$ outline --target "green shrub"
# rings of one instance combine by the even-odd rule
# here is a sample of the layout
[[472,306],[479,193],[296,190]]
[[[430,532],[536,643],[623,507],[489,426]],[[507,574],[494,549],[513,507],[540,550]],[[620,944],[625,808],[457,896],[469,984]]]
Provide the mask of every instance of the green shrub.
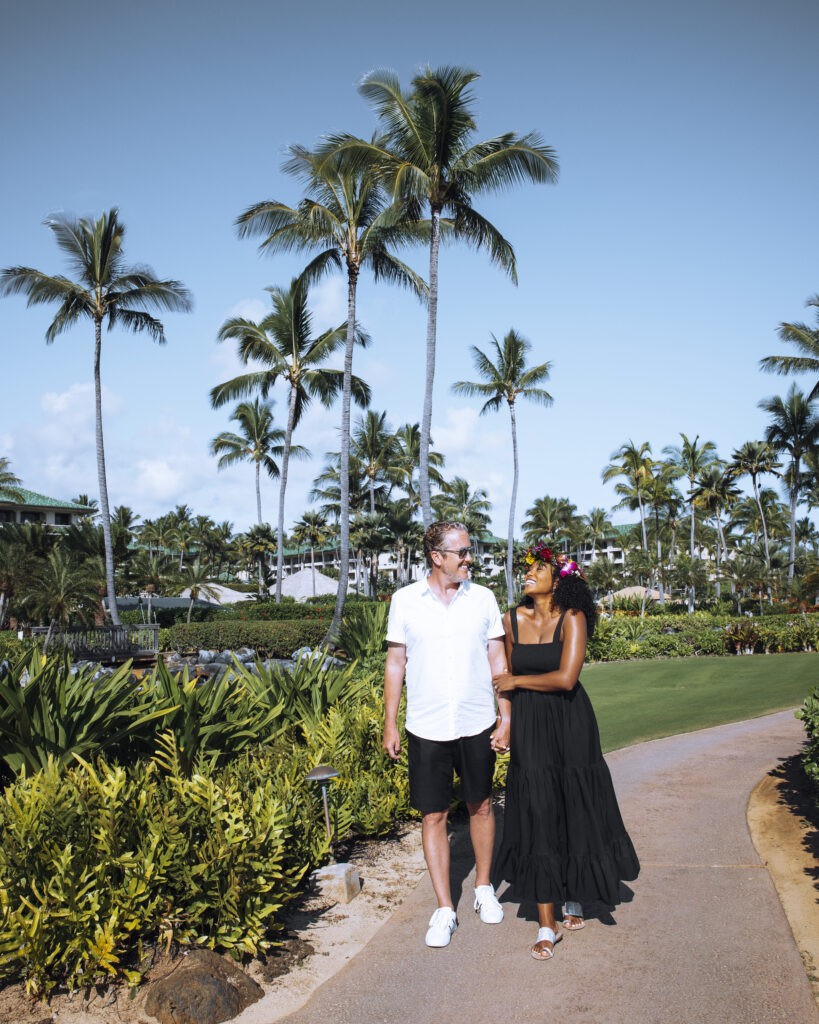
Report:
[[42,641],[37,639],[32,638],[18,639],[17,634],[10,630],[0,631],[0,661],[7,659],[10,660],[16,660],[31,650],[42,648]]
[[794,713],[796,718],[802,720],[807,736],[807,744],[802,753],[802,761],[806,774],[813,784],[817,802],[819,806],[819,688],[814,687],[806,698],[804,706]]
[[72,668],[68,652],[62,651],[46,657],[34,649],[11,665],[11,670],[0,682],[0,757],[12,774],[25,767],[29,772],[39,770],[52,761],[61,767],[73,763],[75,755],[94,756],[104,750],[118,749],[138,732],[154,732],[156,720],[168,715],[169,705],[147,700],[131,680],[131,662],[126,663],[112,674],[95,677],[98,670],[95,665],[80,669]]
[[316,647],[325,638],[331,619],[316,618],[316,620],[273,622],[244,621],[240,622],[215,620],[207,623],[173,626],[160,638],[162,649],[192,652],[202,649],[235,649],[245,646],[252,648],[263,658],[289,658],[294,651],[304,646]]
[[320,608],[314,605],[296,603],[292,598],[289,602],[278,605],[273,600],[257,601],[247,601],[231,607],[218,610],[212,617],[212,621],[222,622],[235,621],[296,621],[300,620],[332,617],[334,604],[328,604],[326,598],[321,598],[322,604]]
[[53,759],[35,776],[24,775],[7,789],[0,804],[0,978],[23,977],[30,992],[47,991],[60,982],[70,990],[124,973],[129,983],[139,983],[139,974],[122,970],[123,955],[142,937],[249,953],[268,947],[275,912],[292,896],[304,868],[288,858],[289,815],[272,782],[254,778],[250,787],[241,771],[225,771],[217,778],[198,775],[188,780],[178,769],[171,741],[152,763],[125,768],[84,762],[64,773]]
[[345,611],[344,619],[336,637],[336,646],[351,659],[362,659],[385,650],[387,622],[389,613],[389,604],[385,602],[373,602],[365,604],[359,604]]

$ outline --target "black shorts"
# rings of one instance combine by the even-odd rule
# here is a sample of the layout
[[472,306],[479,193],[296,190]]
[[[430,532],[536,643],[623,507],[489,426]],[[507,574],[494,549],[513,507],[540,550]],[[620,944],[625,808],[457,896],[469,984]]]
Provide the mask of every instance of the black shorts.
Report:
[[462,797],[466,803],[480,803],[491,795],[494,774],[495,754],[491,747],[490,738],[495,728],[495,724],[478,734],[447,741],[438,741],[422,738],[407,732],[410,797],[410,804],[423,814],[448,810],[452,801],[453,771],[458,773],[462,786]]

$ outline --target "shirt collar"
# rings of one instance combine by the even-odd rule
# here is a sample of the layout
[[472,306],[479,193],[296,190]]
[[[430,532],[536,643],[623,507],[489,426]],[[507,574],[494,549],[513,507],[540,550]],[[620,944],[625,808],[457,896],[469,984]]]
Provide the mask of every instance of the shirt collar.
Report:
[[[461,582],[452,601],[458,598],[461,593],[468,594],[472,582],[468,579]],[[422,579],[421,596],[432,594],[431,588],[429,584],[429,575],[427,575]]]

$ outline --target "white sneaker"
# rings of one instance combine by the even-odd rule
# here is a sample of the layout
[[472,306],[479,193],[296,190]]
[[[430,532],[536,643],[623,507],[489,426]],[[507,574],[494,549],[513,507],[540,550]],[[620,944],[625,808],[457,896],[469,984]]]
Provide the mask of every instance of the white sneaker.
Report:
[[443,947],[448,945],[452,935],[458,926],[456,915],[454,909],[447,907],[441,907],[436,910],[431,917],[425,939],[426,945],[430,947]]
[[488,924],[498,924],[503,920],[504,912],[491,885],[483,885],[475,888],[475,894],[474,909],[479,912],[481,921]]

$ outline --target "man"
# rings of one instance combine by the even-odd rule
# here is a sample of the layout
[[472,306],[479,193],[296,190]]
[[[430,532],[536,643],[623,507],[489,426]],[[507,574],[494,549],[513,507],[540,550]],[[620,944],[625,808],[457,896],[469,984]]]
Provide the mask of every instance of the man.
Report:
[[468,580],[472,553],[468,532],[461,523],[434,522],[425,533],[424,550],[429,576],[397,591],[392,599],[387,630],[388,649],[385,676],[385,721],[383,747],[394,760],[400,756],[401,742],[397,726],[397,715],[405,674],[407,685],[407,732],[411,805],[421,812],[424,855],[438,903],[425,936],[427,946],[446,947],[457,926],[449,879],[450,851],[446,827],[455,770],[461,779],[463,797],[469,812],[470,832],[476,863],[475,907],[484,923],[499,924],[504,914],[489,880],[495,830],[492,799],[495,752],[509,749],[510,699],[499,697],[497,719],[491,677],[506,671],[502,621],[493,592]]

